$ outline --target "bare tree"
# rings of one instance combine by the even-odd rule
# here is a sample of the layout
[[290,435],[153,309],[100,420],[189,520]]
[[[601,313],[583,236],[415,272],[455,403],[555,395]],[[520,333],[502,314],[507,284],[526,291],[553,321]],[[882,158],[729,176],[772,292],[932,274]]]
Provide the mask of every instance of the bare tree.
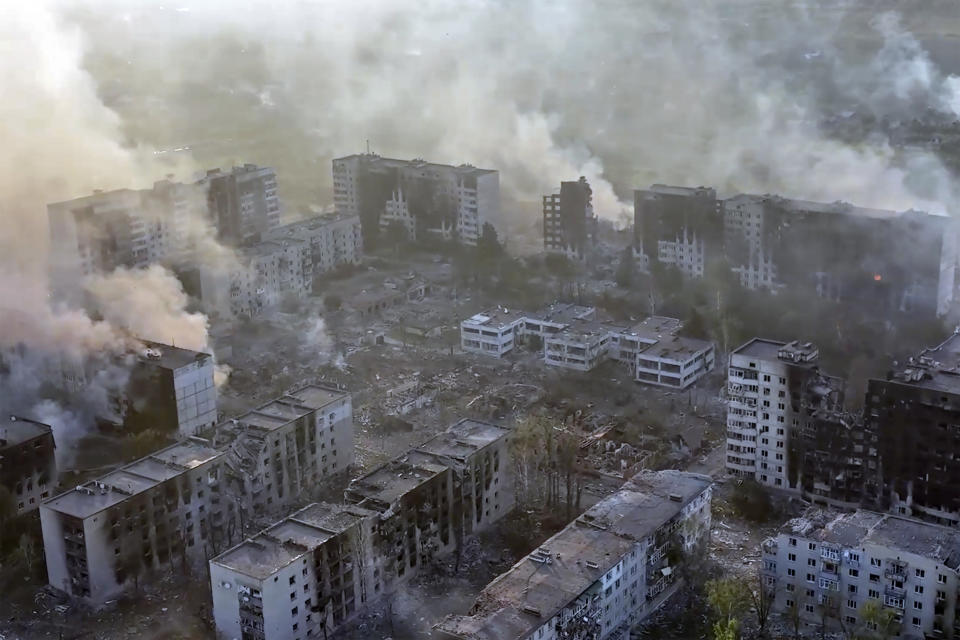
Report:
[[767,583],[761,571],[758,569],[756,573],[754,586],[750,591],[750,599],[757,618],[758,630],[758,635],[765,638],[766,632],[766,626],[774,604],[776,595],[775,587]]

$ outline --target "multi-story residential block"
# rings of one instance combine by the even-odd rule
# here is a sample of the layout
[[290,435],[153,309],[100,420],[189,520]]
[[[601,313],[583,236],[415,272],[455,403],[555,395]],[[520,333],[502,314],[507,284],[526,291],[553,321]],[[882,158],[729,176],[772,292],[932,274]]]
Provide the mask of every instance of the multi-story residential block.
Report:
[[819,351],[810,343],[785,343],[755,338],[732,352],[729,361],[727,390],[728,398],[727,431],[727,470],[734,475],[752,477],[765,486],[781,489],[798,489],[798,469],[790,469],[791,438],[794,431],[803,426],[815,409],[831,411],[842,406],[844,384],[841,380],[821,375],[817,366]]
[[616,636],[653,613],[678,588],[684,565],[704,547],[710,535],[712,485],[709,477],[677,471],[643,472],[626,483],[621,490],[597,504],[485,587],[468,615],[449,615],[435,627],[443,636],[460,640],[557,640],[561,638],[595,638],[599,640]]
[[255,516],[286,511],[292,502],[332,477],[346,472],[354,460],[352,399],[350,394],[334,386],[312,384],[280,397],[240,416],[221,423],[209,435],[214,447],[228,451],[234,492],[245,497],[244,506]]
[[23,514],[37,509],[41,501],[48,498],[57,485],[58,475],[55,453],[55,443],[52,428],[48,425],[26,418],[11,415],[0,419],[0,486],[8,490],[16,503],[17,514]]
[[376,513],[353,505],[335,505],[316,502],[209,561],[215,627],[223,637],[265,640],[323,638],[364,609],[368,602],[378,598],[382,587],[378,582],[378,569],[372,559],[372,541],[375,535]]
[[221,635],[269,640],[294,640],[331,634],[376,599],[393,591],[417,574],[421,566],[437,555],[458,551],[467,535],[485,528],[513,509],[514,498],[506,428],[471,420],[461,420],[443,433],[352,482],[345,494],[347,505],[313,504],[213,559],[210,564],[215,623]]
[[704,187],[690,188],[654,184],[647,190],[634,190],[634,217],[635,253],[647,268],[653,262],[674,266],[689,277],[702,277],[708,262],[722,259],[722,221],[717,214],[719,203],[714,189]]
[[868,382],[865,406],[866,427],[876,438],[882,472],[881,506],[902,514],[932,519],[945,524],[960,524],[960,459],[958,455],[960,428],[960,334],[955,333],[939,345],[925,350],[888,374],[885,379],[873,379]]
[[508,446],[509,430],[487,423],[464,419],[418,447],[351,482],[345,494],[346,501],[380,513],[380,538],[377,543],[377,558],[382,582],[390,589],[416,575],[423,563],[434,557],[460,550],[465,537],[488,526],[512,510],[515,502]]
[[312,249],[309,241],[295,238],[289,238],[279,241],[266,241],[238,249],[235,254],[239,263],[238,267],[230,272],[202,269],[199,274],[200,285],[198,295],[207,313],[223,316],[239,316],[254,317],[277,306],[287,296],[296,299],[303,299],[311,294],[313,283]]
[[199,431],[214,426],[217,421],[217,392],[214,379],[215,364],[211,354],[199,352],[144,340],[144,349],[138,355],[137,364],[133,367],[123,400],[124,410],[124,424],[136,430],[154,428],[169,432],[175,432],[181,437],[196,435]]
[[597,218],[594,213],[592,202],[592,191],[585,177],[580,177],[579,181],[562,181],[559,193],[543,196],[543,234],[545,251],[552,253],[561,253],[573,259],[581,260],[585,258],[597,240]]
[[91,195],[72,200],[48,205],[51,248],[51,273],[54,284],[66,291],[82,276],[111,271],[119,267],[140,268],[156,263],[174,263],[183,259],[191,249],[191,227],[193,221],[205,219],[206,214],[201,191],[194,186],[165,180],[157,182],[151,189],[134,190],[124,189],[106,192],[96,191]]
[[790,434],[788,464],[790,468],[791,486],[796,477],[796,488],[808,499],[817,504],[849,509],[865,506],[874,507],[880,503],[880,466],[876,433],[865,424],[862,415],[823,406],[816,396],[818,390],[829,393],[830,387],[813,384],[807,395],[814,394],[813,402],[805,401],[804,416]]
[[254,164],[245,164],[226,171],[218,169],[209,170],[199,184],[206,188],[209,211],[221,241],[233,245],[247,244],[259,241],[266,232],[280,226],[281,208],[277,192],[276,172],[270,167],[260,167]]
[[313,277],[329,272],[342,265],[351,265],[359,263],[362,255],[362,235],[359,217],[355,215],[331,215],[329,216],[318,216],[285,225],[268,231],[265,235],[265,239],[280,242],[291,239],[307,241],[310,247],[310,269],[305,269],[305,273],[312,271]]
[[481,236],[485,223],[493,223],[500,217],[499,172],[466,165],[453,166],[431,163],[418,159],[408,161],[385,158],[366,152],[332,160],[335,205],[338,213],[359,217],[362,226],[364,246],[374,246],[379,235],[394,222],[401,225],[410,239],[418,239],[432,234],[447,239],[455,238],[466,245],[475,245]]
[[820,203],[769,196],[739,195],[723,201],[726,254],[732,268],[746,287],[774,289],[781,287],[810,291],[820,296],[878,312],[907,312],[932,317],[946,313],[953,302],[957,263],[957,226],[951,218],[914,211],[899,212],[858,207],[843,203]]
[[200,565],[211,555],[218,553],[239,537],[237,506],[223,488],[227,474],[226,453],[200,440],[188,439],[159,451],[42,503],[40,511],[49,584],[75,598],[92,603],[102,603],[122,592],[138,576],[150,570],[169,571]]
[[[960,638],[960,621],[957,608],[960,562],[960,534],[954,529],[899,516],[862,511],[839,515],[814,509],[787,523],[778,535],[763,544],[763,576],[773,598],[773,612],[798,617],[808,625],[843,631],[850,637],[879,632],[884,637],[923,638]],[[875,617],[863,614],[872,607],[892,610],[893,616],[891,629],[875,629]]]
[[628,328],[596,320],[595,308],[555,304],[539,312],[531,313],[498,309],[478,314],[461,323],[461,346],[464,351],[501,357],[513,351],[514,347],[528,336],[537,336],[544,341],[544,361],[547,365],[589,372],[602,362],[612,359],[626,364],[636,381],[654,385],[685,389],[712,370],[715,359],[714,344],[708,341],[678,336],[677,332],[682,326],[680,320],[655,316]]
[[688,276],[700,277],[712,262],[732,270],[745,288],[775,290],[787,288],[842,302],[874,313],[910,313],[933,317],[945,314],[953,303],[957,265],[958,227],[952,218],[913,211],[899,212],[858,207],[844,203],[821,203],[764,195],[741,194],[719,201],[713,189],[656,186],[635,192],[635,253],[649,265],[650,260],[676,267]]
[[352,405],[349,394],[331,386],[309,385],[204,433],[204,437],[190,437],[42,503],[40,508],[49,584],[75,597],[97,605],[119,594],[147,571],[202,566],[206,561],[242,538],[241,525],[252,517],[289,508],[293,502],[332,475],[346,469],[353,459]]
[[230,171],[212,170],[197,182],[174,182],[170,178],[156,182],[151,189],[123,189],[105,192],[99,190],[88,196],[48,205],[51,251],[51,274],[54,285],[66,295],[72,292],[78,278],[95,273],[109,272],[119,267],[142,268],[156,263],[184,268],[193,265],[197,240],[208,225],[214,229],[222,242],[233,245],[256,243],[268,231],[280,225],[280,208],[274,170],[248,164]]

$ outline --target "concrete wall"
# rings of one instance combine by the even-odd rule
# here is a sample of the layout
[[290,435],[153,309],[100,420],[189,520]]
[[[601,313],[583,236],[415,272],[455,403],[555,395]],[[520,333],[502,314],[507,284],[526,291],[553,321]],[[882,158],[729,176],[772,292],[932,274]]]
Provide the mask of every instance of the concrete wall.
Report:
[[177,404],[178,432],[181,437],[196,435],[200,430],[215,425],[217,420],[217,392],[214,382],[214,364],[212,358],[208,357],[174,370],[174,385]]
[[[787,613],[792,604],[798,607],[801,619],[810,625],[820,626],[822,619],[822,596],[829,596],[835,600],[833,616],[840,615],[848,629],[862,628],[863,624],[860,614],[865,603],[873,600],[902,614],[901,637],[933,637],[934,618],[942,619],[942,638],[952,638],[958,636],[954,631],[958,582],[957,573],[931,559],[895,549],[869,544],[848,548],[823,543],[796,535],[779,534],[774,545],[765,544],[763,571],[770,587],[775,587],[774,611],[782,615]],[[906,562],[906,569],[898,589],[886,572],[892,561]],[[826,547],[837,548],[837,559],[824,558],[823,553]],[[943,593],[942,608],[937,614],[938,592]],[[834,620],[829,624],[835,628],[840,625]]]

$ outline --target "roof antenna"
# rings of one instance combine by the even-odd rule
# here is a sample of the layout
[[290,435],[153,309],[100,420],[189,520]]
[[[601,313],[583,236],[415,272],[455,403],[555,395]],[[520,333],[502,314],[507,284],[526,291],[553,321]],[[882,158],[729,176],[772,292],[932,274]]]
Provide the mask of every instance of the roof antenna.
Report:
[[370,148],[369,139],[366,139],[366,152],[369,156],[370,152]]

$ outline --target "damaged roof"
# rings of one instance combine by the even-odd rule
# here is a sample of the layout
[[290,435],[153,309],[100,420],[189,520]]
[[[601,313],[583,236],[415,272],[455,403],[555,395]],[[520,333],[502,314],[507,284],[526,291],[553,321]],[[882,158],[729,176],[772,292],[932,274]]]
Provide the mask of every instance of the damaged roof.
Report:
[[788,521],[780,531],[785,535],[793,535],[850,548],[861,548],[871,544],[903,553],[909,553],[936,561],[956,570],[960,570],[960,530],[898,515],[859,510],[852,513],[842,513],[813,507],[801,516]]
[[346,532],[366,518],[373,516],[374,512],[351,505],[335,505],[327,503],[313,503],[212,559],[212,563],[261,581],[316,549],[328,541]]
[[457,638],[472,640],[518,640],[527,637],[554,617],[559,611],[585,593],[626,554],[681,512],[684,507],[711,486],[712,482],[708,476],[678,471],[645,471],[630,480],[616,493],[598,503],[487,586],[478,598],[474,614],[466,616],[449,616],[437,625],[438,629]]

